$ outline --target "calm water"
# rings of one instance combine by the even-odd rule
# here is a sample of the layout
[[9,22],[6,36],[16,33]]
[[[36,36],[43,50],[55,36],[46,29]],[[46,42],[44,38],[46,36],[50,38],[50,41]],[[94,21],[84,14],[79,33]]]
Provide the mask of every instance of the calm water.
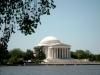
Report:
[[0,67],[0,75],[100,75],[100,65],[44,65],[40,66],[6,66]]

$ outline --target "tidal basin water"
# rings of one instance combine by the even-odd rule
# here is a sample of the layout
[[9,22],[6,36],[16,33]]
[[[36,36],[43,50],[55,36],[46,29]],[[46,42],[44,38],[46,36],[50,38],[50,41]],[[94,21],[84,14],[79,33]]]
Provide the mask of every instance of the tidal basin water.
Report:
[[100,75],[100,65],[40,65],[38,66],[0,66],[0,75]]

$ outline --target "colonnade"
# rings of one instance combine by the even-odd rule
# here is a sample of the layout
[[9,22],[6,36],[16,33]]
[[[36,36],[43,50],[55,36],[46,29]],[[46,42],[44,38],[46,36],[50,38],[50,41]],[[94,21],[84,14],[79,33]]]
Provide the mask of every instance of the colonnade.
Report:
[[61,59],[65,59],[70,58],[70,48],[54,48],[50,47],[49,49],[48,47],[48,58],[55,59],[60,58]]

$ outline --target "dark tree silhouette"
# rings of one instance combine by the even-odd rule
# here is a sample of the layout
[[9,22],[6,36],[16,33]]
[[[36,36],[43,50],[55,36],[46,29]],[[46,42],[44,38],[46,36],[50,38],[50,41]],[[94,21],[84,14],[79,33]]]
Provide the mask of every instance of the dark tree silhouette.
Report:
[[[36,27],[37,29],[38,24],[41,24],[40,18],[41,16],[46,14],[49,15],[50,15],[50,10],[55,8],[54,1],[52,0],[0,0],[0,44],[2,44],[3,48],[3,49],[7,50],[7,45],[8,47],[7,43],[8,43],[10,38],[12,34],[16,32],[18,30],[22,31],[20,32],[26,35],[29,35],[35,32]],[[2,49],[0,46],[0,50]]]
[[34,59],[33,51],[29,49],[28,48],[24,55],[24,60],[26,60],[26,61]]
[[50,15],[50,9],[54,9],[55,8],[54,1],[52,0],[0,0],[0,43],[2,43],[3,47],[4,45],[6,49],[7,48],[7,44],[9,41],[9,39],[12,33],[14,33],[18,30],[22,31],[20,32],[26,35],[29,35],[35,32],[36,27],[37,29],[38,24],[41,24],[40,19],[41,16],[46,14],[49,15]]
[[43,51],[43,46],[38,46],[34,48],[36,54],[35,58],[36,56],[36,61],[35,59],[36,63],[41,63],[46,57],[45,53]]
[[0,64],[4,64],[5,62],[3,61],[7,58],[8,52],[6,48],[5,50],[5,48],[1,43],[0,46]]

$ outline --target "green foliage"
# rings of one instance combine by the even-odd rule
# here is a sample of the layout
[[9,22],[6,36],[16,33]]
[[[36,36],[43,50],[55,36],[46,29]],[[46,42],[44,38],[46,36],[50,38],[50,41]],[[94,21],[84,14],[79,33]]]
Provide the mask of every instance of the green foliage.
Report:
[[92,53],[88,50],[84,51],[85,50],[76,50],[76,52],[72,52],[72,56],[73,58],[82,59],[88,59],[91,54]]
[[75,59],[79,58],[77,57],[76,52],[72,52],[71,50],[71,57]]
[[49,15],[50,15],[50,10],[55,8],[54,1],[52,0],[0,0],[0,44],[1,42],[6,49],[7,49],[7,43],[8,43],[10,38],[13,32],[14,33],[17,31],[15,30],[20,30],[21,32],[22,33],[26,35],[29,35],[35,32],[36,27],[37,29],[38,24],[41,24],[40,18],[41,16],[46,14]]
[[18,48],[16,48],[12,50],[9,52],[9,55],[10,57],[8,62],[11,64],[17,64],[21,61],[23,61],[23,57],[24,55],[23,54],[25,53]]
[[86,58],[86,54],[85,51],[81,50],[76,50],[76,54],[79,60],[80,59],[85,59]]
[[[34,48],[35,52],[36,55],[32,55],[34,54],[33,51],[32,51],[29,49],[26,50],[28,51],[24,52],[20,49],[18,48],[13,49],[8,52],[7,50],[5,51],[2,49],[6,47],[1,46],[3,45],[1,44],[0,44],[0,64],[5,64],[9,63],[10,64],[14,64],[19,65],[17,64],[23,65],[24,62],[22,61],[26,61],[30,60],[35,63],[38,64],[42,62],[46,57],[43,51],[43,46],[39,47],[39,46]],[[83,51],[85,50],[77,50],[74,52],[71,51],[71,57],[75,59],[89,59],[91,61],[95,61],[100,62],[100,54],[92,54],[89,50]]]
[[96,54],[98,55],[95,55],[95,59],[96,61],[100,61],[100,54]]
[[95,59],[95,55],[94,54],[90,54],[89,56],[89,60],[92,61],[97,61]]
[[14,48],[16,49],[11,50],[9,53],[11,57],[15,57],[22,58],[23,56],[23,51],[18,48]]
[[39,46],[34,48],[36,55],[36,61],[37,63],[41,63],[46,57],[46,56],[43,51],[43,46]]
[[0,64],[4,64],[6,62],[4,62],[7,58],[8,54],[8,50],[6,50],[4,46],[0,43]]
[[24,60],[26,60],[26,61],[34,59],[33,51],[32,51],[29,49],[28,48],[24,55]]
[[83,51],[85,50],[76,50],[75,52],[71,52],[71,57],[75,59],[89,59],[91,61],[99,61],[100,63],[100,54],[92,54],[89,50]]

